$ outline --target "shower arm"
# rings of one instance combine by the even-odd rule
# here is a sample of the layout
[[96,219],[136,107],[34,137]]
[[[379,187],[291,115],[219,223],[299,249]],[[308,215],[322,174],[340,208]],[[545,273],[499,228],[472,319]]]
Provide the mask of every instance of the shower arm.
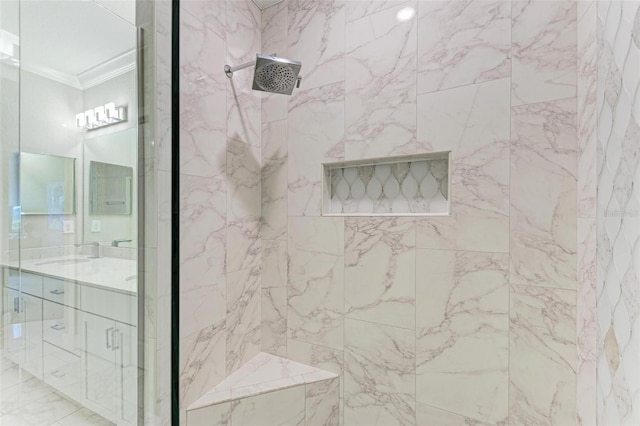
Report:
[[[255,60],[248,62],[232,67],[229,65],[225,65],[224,67],[224,71],[227,76],[227,77],[232,78],[234,72],[237,71],[253,66],[256,64],[256,60]],[[277,57],[277,53],[274,53],[269,56],[276,57]]]
[[237,71],[253,66],[257,63],[256,62],[255,60],[234,67],[228,66],[230,65],[225,65],[224,68],[225,74],[230,78],[232,77],[234,72]]

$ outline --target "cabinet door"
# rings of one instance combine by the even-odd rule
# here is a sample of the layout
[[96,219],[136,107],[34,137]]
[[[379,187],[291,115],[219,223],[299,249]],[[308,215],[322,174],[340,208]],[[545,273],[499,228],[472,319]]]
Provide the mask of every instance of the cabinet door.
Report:
[[85,379],[85,393],[87,406],[111,421],[115,421],[117,414],[117,404],[118,390],[116,382],[116,345],[114,346],[115,321],[87,313],[82,313],[84,330],[83,349],[83,364]]
[[119,419],[118,424],[129,425],[136,425],[137,419],[137,408],[138,404],[137,397],[138,376],[137,361],[137,331],[136,327],[120,323],[116,323],[116,330],[114,339],[117,347],[118,380],[119,394],[118,403]]
[[80,343],[77,334],[77,311],[73,308],[56,303],[47,300],[43,300],[43,340],[47,342],[74,354],[79,355],[79,347]]
[[81,372],[81,358],[74,354],[58,347],[45,341],[43,344],[43,372],[44,382],[52,386],[53,388],[77,401],[82,401],[83,391],[83,382]]
[[4,335],[4,348],[3,355],[8,359],[18,364],[22,363],[24,358],[25,338],[24,324],[25,318],[24,312],[20,306],[20,296],[18,291],[5,287],[5,298],[3,319]]
[[25,354],[23,367],[30,373],[39,379],[43,379],[43,331],[42,300],[41,298],[22,293],[20,297],[25,320],[24,326],[25,338]]

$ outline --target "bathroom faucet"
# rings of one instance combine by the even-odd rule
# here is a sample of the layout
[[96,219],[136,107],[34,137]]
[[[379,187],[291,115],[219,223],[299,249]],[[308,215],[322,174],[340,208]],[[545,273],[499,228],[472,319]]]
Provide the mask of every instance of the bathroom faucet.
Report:
[[121,243],[125,243],[132,242],[132,240],[130,239],[115,239],[117,240],[113,240],[111,244],[112,247],[119,247],[120,242]]
[[89,245],[92,246],[91,255],[89,258],[100,258],[100,247],[99,242],[95,241],[96,242],[91,242],[79,244],[75,244],[76,247],[85,246]]

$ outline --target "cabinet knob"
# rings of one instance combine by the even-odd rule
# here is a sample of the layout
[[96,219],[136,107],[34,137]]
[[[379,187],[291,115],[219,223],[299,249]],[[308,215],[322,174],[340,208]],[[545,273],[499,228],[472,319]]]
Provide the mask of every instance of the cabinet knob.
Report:
[[64,294],[64,290],[58,289],[53,289],[55,290],[51,290],[50,293],[56,295],[60,295]]
[[52,329],[58,331],[62,330],[66,327],[63,325],[59,324],[55,324],[49,327]]

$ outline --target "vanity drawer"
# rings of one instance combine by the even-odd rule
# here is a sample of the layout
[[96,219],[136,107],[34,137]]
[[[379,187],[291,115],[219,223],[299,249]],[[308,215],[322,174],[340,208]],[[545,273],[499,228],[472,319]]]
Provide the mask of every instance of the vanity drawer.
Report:
[[82,286],[80,293],[81,297],[80,308],[84,311],[128,324],[136,325],[137,319],[137,298],[133,295],[87,286]]
[[77,337],[77,311],[73,308],[44,300],[43,303],[43,340],[67,351],[74,353],[79,354],[79,340]]
[[42,297],[43,291],[43,276],[25,272],[20,273],[17,269],[9,269],[7,286],[12,289],[38,297]]
[[78,299],[79,287],[77,284],[63,280],[48,277],[44,277],[43,284],[43,297],[45,299],[71,307],[78,308]]
[[70,397],[78,400],[82,397],[83,391],[82,387],[83,383],[81,373],[81,358],[75,355],[48,343],[44,342],[43,352],[44,372],[44,381],[56,389],[66,394]]

